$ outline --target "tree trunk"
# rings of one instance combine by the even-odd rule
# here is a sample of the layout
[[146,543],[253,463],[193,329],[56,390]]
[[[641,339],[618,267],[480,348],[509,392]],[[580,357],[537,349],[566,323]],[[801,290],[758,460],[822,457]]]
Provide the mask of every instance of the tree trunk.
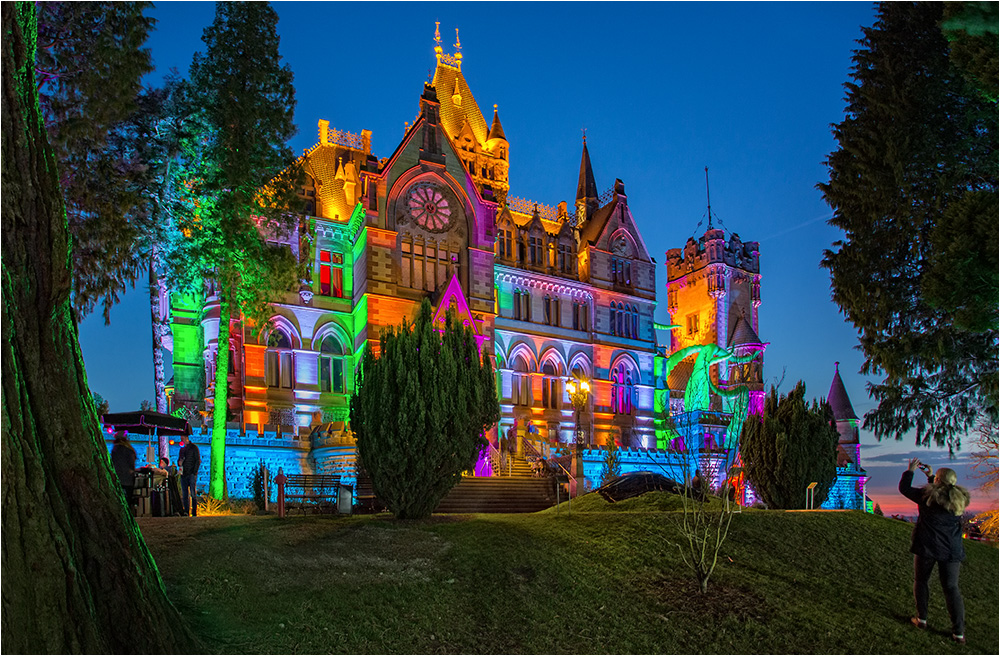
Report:
[[[163,338],[166,327],[165,319],[162,315],[160,299],[161,295],[161,287],[158,274],[159,262],[159,254],[156,243],[152,243],[150,250],[149,277],[149,290],[151,314],[152,336],[152,347],[155,403],[157,412],[166,414],[168,409],[165,389],[163,347]],[[158,444],[159,457],[169,457],[169,450],[168,439],[166,435],[159,435]]]
[[159,267],[159,253],[157,245],[151,243],[149,274],[149,288],[152,326],[152,337],[155,403],[157,412],[164,413],[168,412],[164,375],[163,337],[167,328],[166,317],[162,316],[161,305],[161,297],[162,287],[158,273]]
[[220,289],[219,294],[220,307],[219,330],[217,346],[213,411],[213,426],[211,444],[209,495],[216,499],[224,499],[226,495],[225,472],[226,426],[228,403],[228,376],[231,304],[230,296],[224,289]]
[[76,327],[71,318],[69,237],[55,160],[41,124],[34,74],[36,23],[34,3],[2,3],[2,232],[2,488],[2,652],[11,653],[131,652],[137,653],[202,651],[167,598],[158,573],[114,475],[86,380]]

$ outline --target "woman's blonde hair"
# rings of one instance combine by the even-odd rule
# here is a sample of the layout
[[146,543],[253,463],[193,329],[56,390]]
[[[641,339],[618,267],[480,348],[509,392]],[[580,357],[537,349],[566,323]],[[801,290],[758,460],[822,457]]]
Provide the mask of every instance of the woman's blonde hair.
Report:
[[934,505],[946,509],[954,515],[961,516],[970,501],[970,495],[966,488],[957,485],[957,473],[949,468],[941,468],[937,471],[933,482],[924,488],[924,498],[929,505]]

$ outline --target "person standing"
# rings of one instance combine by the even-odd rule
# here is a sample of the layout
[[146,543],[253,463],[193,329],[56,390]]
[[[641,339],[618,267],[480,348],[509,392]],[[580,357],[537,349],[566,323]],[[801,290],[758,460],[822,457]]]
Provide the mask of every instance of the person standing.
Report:
[[125,498],[130,509],[134,508],[134,492],[136,452],[130,442],[126,431],[120,430],[115,433],[112,450],[110,455],[112,464],[125,494]]
[[927,619],[930,576],[936,563],[952,625],[952,639],[959,644],[965,644],[964,602],[959,587],[959,570],[965,555],[962,539],[962,515],[970,500],[970,495],[964,487],[957,485],[957,473],[949,468],[939,468],[932,481],[920,488],[912,488],[912,479],[918,467],[929,473],[929,468],[915,458],[910,460],[908,469],[903,473],[899,483],[899,492],[918,505],[918,518],[913,531],[910,551],[914,554],[914,581],[913,590],[917,613],[910,621],[919,629],[927,628]]
[[183,515],[197,516],[197,504],[196,485],[201,462],[199,449],[197,445],[190,441],[190,436],[184,434],[182,438],[178,461],[181,471],[180,480],[181,484]]

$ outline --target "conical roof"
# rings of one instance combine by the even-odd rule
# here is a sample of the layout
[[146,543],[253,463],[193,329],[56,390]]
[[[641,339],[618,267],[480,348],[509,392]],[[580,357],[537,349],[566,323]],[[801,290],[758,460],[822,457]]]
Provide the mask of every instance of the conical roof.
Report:
[[497,105],[494,105],[494,113],[493,122],[488,136],[488,140],[497,139],[501,139],[506,140],[498,115]]
[[577,200],[594,198],[598,198],[597,187],[586,142],[586,137],[584,137],[581,163],[578,183]]
[[835,365],[835,373],[828,396],[828,401],[832,408],[836,420],[858,419],[856,415],[843,382],[839,374],[839,361]]
[[763,343],[753,329],[750,323],[741,315],[738,319],[734,327],[733,332],[729,341],[728,347],[751,345],[759,345]]

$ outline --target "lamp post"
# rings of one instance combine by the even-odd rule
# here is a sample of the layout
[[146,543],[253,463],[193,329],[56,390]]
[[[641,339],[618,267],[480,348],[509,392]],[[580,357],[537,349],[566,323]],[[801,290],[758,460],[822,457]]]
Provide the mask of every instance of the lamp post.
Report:
[[572,379],[567,382],[566,388],[576,412],[575,423],[575,449],[573,461],[573,475],[576,480],[577,492],[583,484],[584,474],[582,456],[582,444],[581,413],[586,406],[590,388],[589,383],[583,379]]

